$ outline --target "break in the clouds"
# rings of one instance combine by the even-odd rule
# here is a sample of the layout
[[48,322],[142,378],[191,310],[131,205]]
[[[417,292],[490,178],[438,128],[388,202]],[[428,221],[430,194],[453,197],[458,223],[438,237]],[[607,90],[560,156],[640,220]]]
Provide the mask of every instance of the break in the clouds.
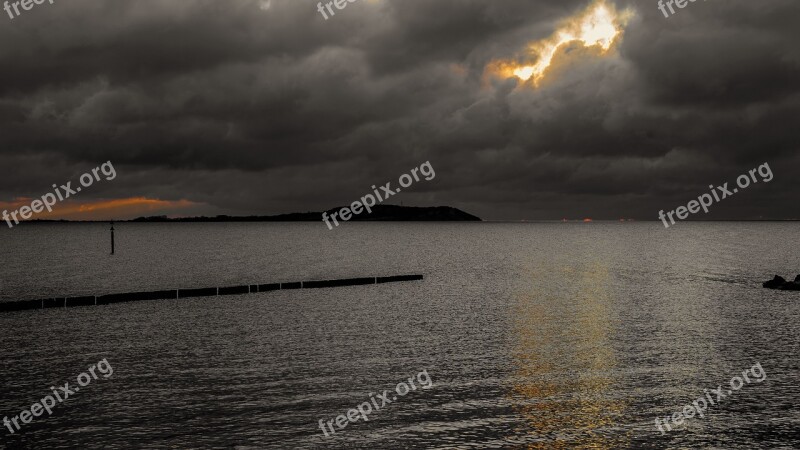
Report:
[[67,205],[62,217],[79,218],[82,207],[93,218],[164,214],[265,214],[324,209],[348,203],[376,183],[394,179],[408,168],[429,160],[437,169],[437,180],[403,192],[395,201],[410,205],[451,205],[488,219],[632,218],[656,220],[657,210],[673,208],[765,161],[776,173],[772,183],[755,186],[712,211],[711,218],[796,218],[799,131],[800,88],[800,3],[794,0],[736,0],[697,2],[666,19],[654,1],[518,0],[386,0],[353,2],[325,21],[312,0],[227,0],[69,0],[47,4],[0,23],[0,204],[11,205],[46,193],[53,183],[71,179],[102,162],[113,159],[119,177],[82,195],[80,204]]

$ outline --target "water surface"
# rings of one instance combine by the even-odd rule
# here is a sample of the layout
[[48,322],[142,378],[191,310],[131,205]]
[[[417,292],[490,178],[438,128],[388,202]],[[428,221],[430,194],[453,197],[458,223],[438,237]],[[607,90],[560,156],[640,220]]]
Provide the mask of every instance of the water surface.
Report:
[[[425,281],[328,289],[285,291],[239,296],[131,303],[97,307],[0,314],[0,414],[11,417],[105,357],[113,367],[113,376],[93,382],[45,417],[37,417],[13,436],[3,427],[0,442],[6,448],[607,448],[793,448],[800,446],[800,366],[797,359],[800,330],[800,293],[763,290],[759,284],[776,273],[793,278],[800,268],[794,245],[800,225],[789,223],[684,223],[668,230],[656,223],[454,223],[450,224],[350,223],[331,232],[321,224],[116,224],[117,254],[110,257],[107,224],[25,225],[1,234],[0,300],[363,276],[423,273]],[[752,383],[681,428],[663,435],[654,426],[654,418],[667,416],[756,363],[760,362],[768,377],[762,383]],[[424,369],[434,382],[431,389],[414,391],[327,439],[318,427],[319,419],[330,420]]]

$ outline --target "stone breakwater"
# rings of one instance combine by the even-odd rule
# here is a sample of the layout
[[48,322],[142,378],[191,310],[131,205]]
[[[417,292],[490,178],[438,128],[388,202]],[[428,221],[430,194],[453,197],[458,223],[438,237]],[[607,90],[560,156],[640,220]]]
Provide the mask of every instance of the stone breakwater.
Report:
[[182,289],[175,289],[156,291],[122,293],[97,296],[61,297],[33,300],[6,302],[0,303],[0,312],[55,308],[63,308],[81,306],[95,306],[134,301],[179,299],[197,297],[240,295],[280,290],[324,288],[378,284],[407,281],[423,280],[423,275],[398,275],[396,276],[355,278],[314,281],[304,281],[284,283],[276,283],[204,288]]

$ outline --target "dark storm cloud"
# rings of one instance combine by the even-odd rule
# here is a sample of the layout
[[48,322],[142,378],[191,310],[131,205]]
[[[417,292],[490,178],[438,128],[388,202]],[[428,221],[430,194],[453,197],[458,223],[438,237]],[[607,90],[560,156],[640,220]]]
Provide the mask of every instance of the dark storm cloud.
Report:
[[794,217],[784,206],[793,203],[800,189],[792,174],[797,170],[800,56],[798,47],[800,4],[790,0],[694,2],[666,20],[654,1],[616,2],[618,9],[631,8],[636,11],[617,50],[604,58],[577,46],[566,46],[543,84],[533,89],[514,80],[488,79],[484,70],[491,61],[524,56],[527,43],[549,37],[561,20],[584,9],[589,1],[475,0],[358,0],[325,21],[312,1],[298,0],[222,1],[74,1],[40,5],[12,20],[0,17],[0,200],[39,195],[53,183],[66,181],[106,160],[114,161],[119,177],[86,194],[87,198],[145,197],[206,203],[208,213],[262,214],[326,208],[352,202],[376,184],[388,182],[429,159],[437,171],[436,181],[417,185],[397,199],[411,205],[450,204],[487,218],[634,217],[653,220],[658,209],[670,209],[768,160],[776,177],[715,209],[713,218]]

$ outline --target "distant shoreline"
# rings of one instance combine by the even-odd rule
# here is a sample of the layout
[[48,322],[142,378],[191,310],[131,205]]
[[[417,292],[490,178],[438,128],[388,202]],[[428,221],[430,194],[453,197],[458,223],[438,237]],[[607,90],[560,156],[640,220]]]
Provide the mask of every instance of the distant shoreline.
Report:
[[[373,222],[482,222],[480,218],[453,207],[444,206],[430,207],[411,207],[391,205],[378,205],[372,208],[372,213],[355,216],[349,221]],[[322,212],[307,212],[303,213],[293,213],[270,216],[230,216],[226,215],[170,218],[166,216],[154,216],[125,220],[114,220],[114,222],[129,223],[211,223],[238,222],[322,222]],[[106,223],[110,220],[73,220],[61,219],[57,220],[43,219],[37,219],[20,222],[28,224],[43,223]],[[341,208],[334,208],[325,212],[331,213],[339,210]]]
[[[116,223],[250,223],[304,223],[317,222],[317,220],[261,220],[259,216],[220,216],[216,217],[200,217],[156,219],[150,218],[141,218],[125,220],[113,220]],[[401,220],[381,219],[361,220],[355,222],[460,222],[492,224],[533,224],[537,223],[544,224],[582,224],[591,225],[591,223],[662,223],[658,220],[627,220],[623,222],[611,219],[597,219],[590,223],[586,223],[579,219],[565,221],[552,219],[532,220],[482,220],[424,219],[420,220],[406,219]],[[682,223],[781,223],[786,222],[791,223],[800,222],[800,219],[765,219],[761,220],[745,219],[721,219],[719,220],[687,220]],[[38,219],[36,220],[21,221],[20,225],[27,224],[31,225],[38,224],[84,224],[93,223],[108,224],[111,220],[70,220],[62,219],[56,220]]]

